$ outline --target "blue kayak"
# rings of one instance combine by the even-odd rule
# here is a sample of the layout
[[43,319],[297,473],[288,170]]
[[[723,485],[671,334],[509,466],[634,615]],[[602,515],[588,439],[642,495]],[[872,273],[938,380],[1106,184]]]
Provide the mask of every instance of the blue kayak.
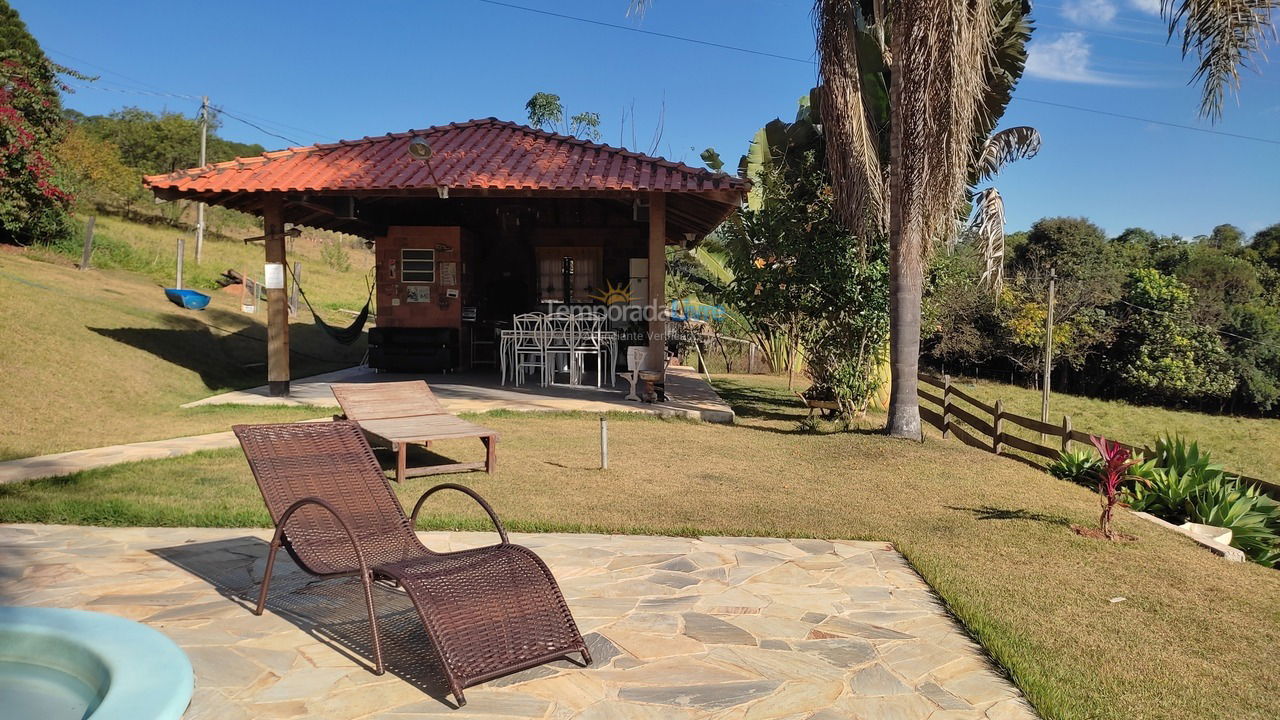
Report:
[[167,298],[173,303],[186,309],[201,310],[205,308],[210,302],[210,296],[193,290],[172,288],[165,288],[164,292]]

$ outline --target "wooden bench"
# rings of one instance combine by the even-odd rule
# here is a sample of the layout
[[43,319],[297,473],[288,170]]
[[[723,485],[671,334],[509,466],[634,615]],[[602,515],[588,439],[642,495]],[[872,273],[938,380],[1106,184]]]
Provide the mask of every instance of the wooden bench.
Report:
[[[425,381],[405,381],[378,383],[333,383],[331,389],[343,411],[345,418],[354,421],[372,439],[388,444],[396,455],[396,482],[403,482],[403,478],[481,470],[491,474],[496,473],[496,452],[499,435],[496,431],[459,418],[447,412],[434,395]],[[477,438],[487,447],[485,461],[438,464],[407,467],[407,447],[417,444],[430,448],[432,441]]]

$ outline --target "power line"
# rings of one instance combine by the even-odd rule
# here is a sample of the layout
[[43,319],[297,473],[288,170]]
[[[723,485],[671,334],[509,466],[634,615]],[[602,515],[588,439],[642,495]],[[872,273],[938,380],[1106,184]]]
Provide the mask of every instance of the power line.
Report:
[[1280,140],[1216,130],[1137,116],[1124,114],[1044,100],[1029,98],[1015,94],[1014,100],[1057,107],[1077,111],[1148,123],[1180,129],[1276,145],[1280,145]]
[[[94,63],[56,49],[45,47],[45,51],[54,53],[109,74],[114,75],[138,86],[152,89],[147,93],[196,101],[201,101],[198,96],[175,93],[171,92],[147,82],[139,80]],[[136,90],[141,93],[145,91]]]
[[306,144],[290,138],[270,131],[255,123],[228,112],[220,106],[216,106],[212,109],[222,115],[223,115],[249,126],[267,135],[286,141],[292,146],[301,146]]
[[701,39],[664,33],[613,23],[575,16],[494,0],[475,0],[481,3],[579,22],[652,36],[749,54],[811,65],[816,64],[813,60],[729,45]]
[[[1272,348],[1276,348],[1280,347],[1246,336],[1219,329],[1214,329],[1218,334],[1257,344],[1263,347]],[[1173,315],[1170,311],[1147,307],[1135,304],[1119,298],[1120,303],[1135,309],[1158,314],[1167,315]]]
[[[634,32],[648,35],[743,53],[813,65],[817,64],[815,60],[783,55],[713,42],[699,39],[656,32],[628,26],[528,7],[498,0],[475,0],[481,3],[533,13],[630,32]],[[1276,145],[1280,145],[1280,140],[1222,131],[1142,117],[1047,101],[1033,99],[1015,95],[1014,99],[1039,104],[1134,121],[1143,122],[1192,131]]]

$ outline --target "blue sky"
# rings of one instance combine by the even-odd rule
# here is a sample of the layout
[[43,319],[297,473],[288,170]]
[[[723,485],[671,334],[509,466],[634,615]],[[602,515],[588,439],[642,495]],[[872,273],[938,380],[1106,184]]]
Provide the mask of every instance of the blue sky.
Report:
[[[593,109],[603,116],[604,141],[647,152],[662,117],[657,153],[696,165],[700,150],[713,145],[733,167],[755,130],[777,115],[790,120],[797,100],[815,82],[814,44],[808,0],[657,0],[645,18],[626,17],[627,0],[508,0],[512,4],[786,56],[800,61],[749,54],[563,19],[473,0],[331,2],[189,1],[11,0],[52,58],[102,79],[65,100],[68,106],[93,115],[127,105],[194,113],[200,95],[273,133],[304,143],[358,137],[486,116],[524,121],[524,103],[535,90],[559,93],[571,112]],[[1031,67],[1001,125],[1035,125],[1045,138],[1037,158],[1011,166],[996,182],[1006,200],[1011,231],[1050,215],[1087,215],[1113,234],[1132,225],[1191,236],[1228,221],[1252,232],[1280,220],[1280,64],[1262,65],[1260,74],[1246,73],[1238,102],[1230,100],[1224,121],[1213,127],[1197,118],[1198,90],[1186,85],[1195,65],[1166,44],[1156,0],[1045,0],[1035,3]],[[1275,143],[1257,142],[1037,104],[1038,100],[1270,139]],[[276,149],[291,144],[227,117],[221,134]]]

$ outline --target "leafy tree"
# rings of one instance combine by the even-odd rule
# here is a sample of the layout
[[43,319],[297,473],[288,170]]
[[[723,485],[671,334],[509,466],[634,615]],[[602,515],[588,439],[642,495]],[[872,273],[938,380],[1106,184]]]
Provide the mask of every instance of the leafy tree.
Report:
[[1206,399],[1228,398],[1236,386],[1229,357],[1218,334],[1211,328],[1193,321],[1192,312],[1195,303],[1193,291],[1178,279],[1150,268],[1133,271],[1122,302],[1125,314],[1109,368],[1120,387],[1140,397],[1178,403],[1193,403]]
[[1228,252],[1235,252],[1241,248],[1245,239],[1244,232],[1234,225],[1222,224],[1213,228],[1209,236],[1196,239],[1198,243]]
[[879,369],[888,328],[887,298],[882,291],[888,275],[887,244],[862,241],[847,230],[838,219],[826,174],[816,153],[810,150],[786,165],[768,165],[758,175],[760,207],[747,209],[725,226],[724,233],[734,280],[726,293],[729,301],[758,323],[774,325],[798,340],[804,350],[805,370],[813,384],[805,393],[810,399],[834,401],[846,417],[864,408],[884,381]]
[[78,202],[90,201],[127,210],[144,195],[138,172],[124,164],[117,146],[112,143],[89,135],[82,127],[73,125],[57,147],[57,156],[64,185],[74,193]]
[[1255,262],[1263,263],[1275,270],[1280,271],[1280,222],[1256,232],[1245,252],[1247,256],[1253,258]]
[[[90,136],[116,145],[125,164],[143,174],[156,174],[197,165],[199,158],[200,122],[194,118],[175,112],[154,113],[134,107],[126,107],[107,115],[84,118],[79,124]],[[211,129],[207,145],[207,162],[219,162],[259,154],[264,150],[261,145],[230,142],[215,134],[218,126],[215,115],[211,120]]]
[[600,125],[601,119],[598,112],[582,112],[569,116],[558,94],[537,91],[526,103],[525,107],[530,123],[534,126],[551,132],[583,138],[593,141],[599,141],[601,137]]
[[18,15],[5,0],[0,0],[0,90],[0,242],[27,244],[37,241],[54,242],[68,235],[71,230],[67,212],[72,196],[59,182],[53,153],[67,126],[61,116],[58,74],[72,72],[49,61]]
[[1215,245],[1206,243],[1188,246],[1180,261],[1169,270],[1194,291],[1195,301],[1192,317],[1196,322],[1217,328],[1227,321],[1232,306],[1247,304],[1260,297],[1262,290],[1257,271],[1247,260],[1227,254]]

